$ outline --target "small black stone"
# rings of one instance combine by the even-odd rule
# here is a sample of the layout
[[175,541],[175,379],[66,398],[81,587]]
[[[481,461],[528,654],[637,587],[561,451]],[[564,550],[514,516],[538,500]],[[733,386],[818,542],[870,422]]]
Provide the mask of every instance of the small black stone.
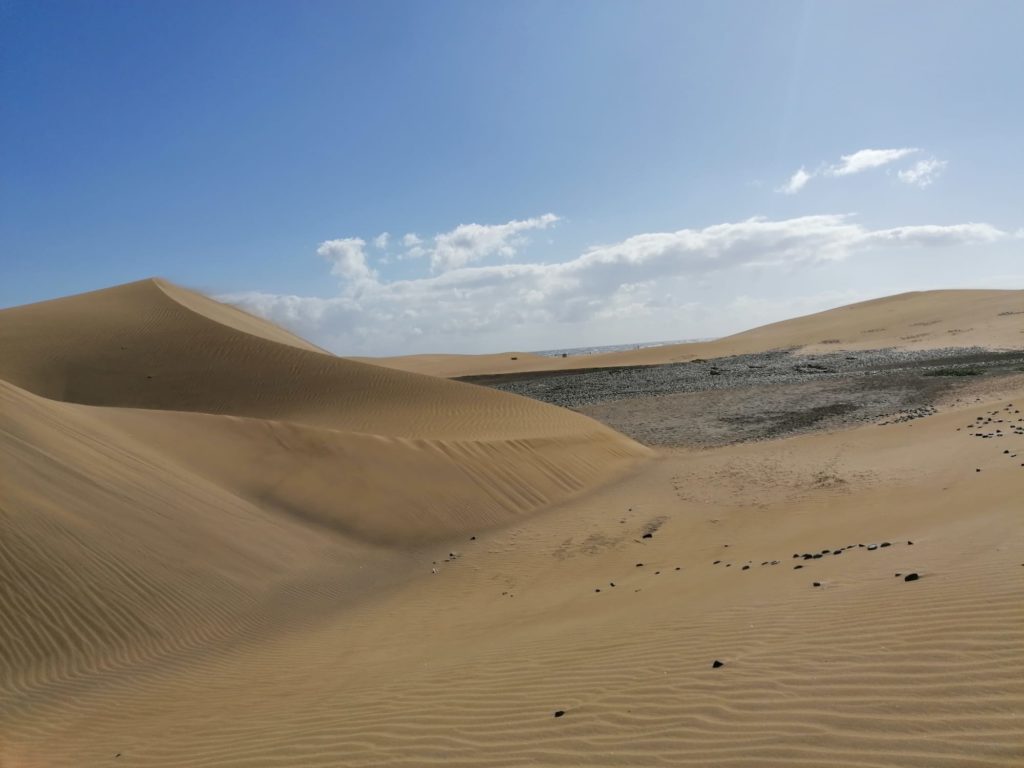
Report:
[[816,581],[811,585],[814,587],[820,587],[821,585],[821,583]]
[[717,565],[721,563],[721,560],[717,560],[712,563]]
[[598,593],[602,591],[598,588],[594,588],[596,589],[594,590],[597,594]]
[[724,666],[724,662],[722,662],[718,660],[714,660],[712,665],[713,666],[711,667],[716,669],[721,667]]
[[910,540],[908,540],[907,543],[907,545],[914,545],[914,542]]
[[555,718],[559,718],[565,715],[565,711],[563,710],[557,710],[553,713]]
[[833,551],[833,555],[841,555],[843,551],[842,549],[838,549]]
[[471,542],[476,540],[476,535],[470,537]]
[[742,568],[742,570],[746,570],[750,568],[750,565],[743,565]]
[[798,565],[794,566],[794,569],[801,569],[805,566],[801,565]]
[[879,545],[883,548],[891,546],[891,543],[889,542],[884,542]]
[[643,567],[643,563],[641,563],[637,562],[635,567]]
[[642,536],[643,539],[649,539],[653,537],[653,533],[644,533]]
[[918,580],[921,577],[916,573],[908,573],[904,578],[904,582],[909,582]]

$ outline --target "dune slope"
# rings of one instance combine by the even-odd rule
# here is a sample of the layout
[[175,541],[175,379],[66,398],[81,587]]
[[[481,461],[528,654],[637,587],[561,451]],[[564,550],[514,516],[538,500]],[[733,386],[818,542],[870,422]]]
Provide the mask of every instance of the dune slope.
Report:
[[0,581],[0,610],[7,618],[0,628],[0,713],[7,714],[130,668],[176,657],[190,649],[216,647],[258,627],[280,626],[304,604],[327,601],[332,612],[359,594],[360,586],[402,573],[384,568],[437,540],[503,525],[608,481],[650,455],[650,451],[585,417],[481,388],[340,360],[255,318],[158,280],[0,312]]
[[[1024,554],[1017,509],[1024,469],[1001,450],[1024,449],[1024,434],[984,440],[963,428],[979,420],[1020,421],[1015,399],[991,399],[910,423],[666,456],[598,495],[580,498],[545,516],[382,567],[395,583],[363,582],[365,599],[339,607],[343,571],[324,566],[283,605],[268,607],[230,644],[210,641],[171,661],[114,669],[92,686],[64,684],[20,696],[3,754],[9,764],[170,766],[629,765],[904,767],[1019,766],[1024,747],[1024,599],[1019,571]],[[455,545],[458,559],[443,557]]]

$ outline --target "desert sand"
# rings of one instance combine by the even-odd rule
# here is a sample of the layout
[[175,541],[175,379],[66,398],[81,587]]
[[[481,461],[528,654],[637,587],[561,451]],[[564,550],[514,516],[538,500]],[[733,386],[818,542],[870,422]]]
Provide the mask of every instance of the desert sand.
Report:
[[[646,447],[581,414],[483,387],[337,358],[267,323],[158,279],[0,312],[0,766],[655,766],[1018,766],[1024,763],[1024,375],[974,381],[923,418],[706,449]],[[693,349],[641,350],[648,355],[702,356],[792,346],[975,345],[1021,347],[1021,292],[906,294],[768,327]],[[464,375],[435,361],[424,372]]]
[[994,349],[1017,349],[1024,346],[1024,290],[940,290],[908,293],[853,304],[753,329],[712,341],[648,347],[634,350],[557,358],[519,352],[485,355],[417,355],[359,359],[366,362],[402,370],[452,378],[537,371],[664,364],[761,352],[776,349],[791,349],[802,352],[875,349],[882,348],[931,349],[949,347],[986,347]]

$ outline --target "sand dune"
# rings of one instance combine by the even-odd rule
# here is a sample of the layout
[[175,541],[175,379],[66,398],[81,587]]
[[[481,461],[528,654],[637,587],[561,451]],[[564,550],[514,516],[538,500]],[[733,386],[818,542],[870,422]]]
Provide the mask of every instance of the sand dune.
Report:
[[149,281],[0,314],[0,766],[502,766],[515,765],[874,766],[1017,766],[1024,757],[1024,546],[1019,519],[1024,459],[1024,376],[982,382],[934,415],[912,421],[705,450],[650,451],[577,414],[468,385],[336,359],[270,326],[163,283]]
[[511,353],[499,355],[418,355],[383,358],[359,358],[365,362],[442,377],[451,377],[583,368],[662,364],[792,348],[804,351],[829,351],[896,347],[912,349],[977,346],[998,349],[1019,349],[1024,347],[1024,290],[940,290],[908,293],[849,305],[752,329],[713,341],[651,347],[637,350],[561,358],[553,358],[527,353]]

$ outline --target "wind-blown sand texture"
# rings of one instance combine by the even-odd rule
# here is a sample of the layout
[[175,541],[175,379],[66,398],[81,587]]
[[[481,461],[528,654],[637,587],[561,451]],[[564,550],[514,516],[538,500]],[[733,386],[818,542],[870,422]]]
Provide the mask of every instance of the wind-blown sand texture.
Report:
[[358,358],[365,362],[448,378],[494,374],[662,364],[762,352],[777,349],[793,349],[806,352],[892,348],[921,349],[974,346],[995,349],[1019,349],[1024,347],[1024,290],[938,290],[907,293],[853,304],[752,329],[709,342],[688,343],[565,358],[515,352],[486,355],[415,355],[384,358]]
[[1024,381],[1011,378],[916,421],[701,450],[651,451],[578,414],[479,387],[336,359],[277,329],[157,280],[0,312],[0,762],[1,766],[380,766],[385,765],[1016,766],[1024,759],[1024,547],[1020,514],[1024,475]]

